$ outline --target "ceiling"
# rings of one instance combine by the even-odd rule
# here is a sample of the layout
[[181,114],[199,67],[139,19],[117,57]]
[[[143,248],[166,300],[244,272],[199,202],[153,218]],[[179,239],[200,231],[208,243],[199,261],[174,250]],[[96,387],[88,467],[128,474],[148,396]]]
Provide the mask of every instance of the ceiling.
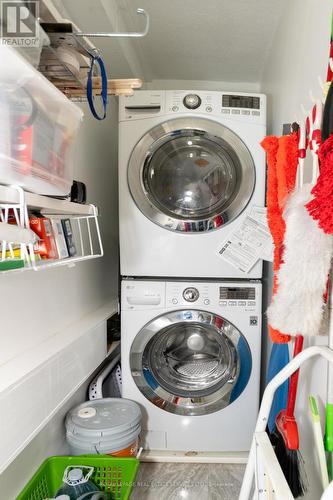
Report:
[[99,0],[53,0],[60,11],[71,19],[84,31],[142,30],[144,23],[143,17],[136,14],[136,7],[143,7],[150,15],[150,32],[145,38],[137,39],[93,38],[93,42],[100,49],[107,66],[109,74],[116,78],[136,76],[148,81],[156,79],[181,80],[197,80],[235,82],[259,82],[268,56],[270,47],[283,12],[288,6],[288,0]]

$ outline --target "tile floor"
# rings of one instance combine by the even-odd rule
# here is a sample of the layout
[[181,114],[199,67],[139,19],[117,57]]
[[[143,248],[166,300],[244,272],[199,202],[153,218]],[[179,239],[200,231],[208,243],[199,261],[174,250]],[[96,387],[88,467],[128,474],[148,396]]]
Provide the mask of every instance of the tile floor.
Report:
[[141,463],[134,488],[131,496],[131,500],[229,500],[237,500],[245,467],[244,465],[234,464],[193,464],[171,463]]

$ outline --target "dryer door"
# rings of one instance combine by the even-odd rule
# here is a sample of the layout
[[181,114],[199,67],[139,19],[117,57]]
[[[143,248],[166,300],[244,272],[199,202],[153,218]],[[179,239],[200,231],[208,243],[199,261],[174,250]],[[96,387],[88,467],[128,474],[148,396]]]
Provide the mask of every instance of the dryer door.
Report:
[[205,311],[187,309],[166,313],[156,318],[147,324],[136,336],[131,347],[130,358],[130,365],[133,378],[139,389],[149,401],[164,410],[181,415],[202,415],[212,413],[228,406],[243,392],[250,378],[252,363],[251,353],[247,341],[238,329],[224,318]]
[[201,118],[181,118],[168,121],[153,128],[138,142],[133,151],[128,165],[128,182],[133,199],[144,215],[157,224],[169,230],[184,232],[205,232],[213,230],[237,218],[251,199],[255,184],[255,166],[250,152],[245,144],[233,131],[219,123]]

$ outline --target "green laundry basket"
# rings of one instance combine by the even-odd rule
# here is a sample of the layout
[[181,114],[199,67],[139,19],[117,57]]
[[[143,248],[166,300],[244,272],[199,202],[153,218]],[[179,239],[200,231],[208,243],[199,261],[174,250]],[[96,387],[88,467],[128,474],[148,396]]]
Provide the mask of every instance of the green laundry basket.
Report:
[[61,456],[51,457],[44,461],[32,478],[15,500],[43,500],[47,498],[52,498],[61,485],[65,468],[70,465],[87,466],[94,467],[94,471],[91,479],[103,492],[112,493],[112,499],[117,500],[127,500],[129,498],[139,465],[139,460],[135,458],[119,458],[102,455],[85,455],[83,456]]

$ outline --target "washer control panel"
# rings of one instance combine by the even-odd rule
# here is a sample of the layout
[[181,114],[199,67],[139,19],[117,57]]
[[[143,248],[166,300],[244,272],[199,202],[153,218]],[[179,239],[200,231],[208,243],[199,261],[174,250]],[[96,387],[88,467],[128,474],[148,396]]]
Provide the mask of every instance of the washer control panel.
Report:
[[123,279],[121,287],[121,306],[122,310],[150,310],[179,309],[184,308],[188,309],[193,308],[211,311],[221,315],[228,314],[250,313],[254,319],[261,311],[261,284],[256,281],[247,283],[241,282],[219,282],[211,281],[205,282],[194,280],[192,282],[184,281],[175,281],[127,279]]
[[255,311],[261,308],[261,299],[258,293],[258,287],[257,283],[251,283],[247,284],[239,283],[219,283],[209,282],[205,283],[196,281],[190,282],[166,282],[166,306],[176,308],[193,306],[209,310],[214,307],[214,311],[219,310],[223,315],[223,311]]
[[194,287],[188,287],[184,289],[183,294],[184,299],[188,302],[194,302],[198,300],[200,295],[198,289]]

